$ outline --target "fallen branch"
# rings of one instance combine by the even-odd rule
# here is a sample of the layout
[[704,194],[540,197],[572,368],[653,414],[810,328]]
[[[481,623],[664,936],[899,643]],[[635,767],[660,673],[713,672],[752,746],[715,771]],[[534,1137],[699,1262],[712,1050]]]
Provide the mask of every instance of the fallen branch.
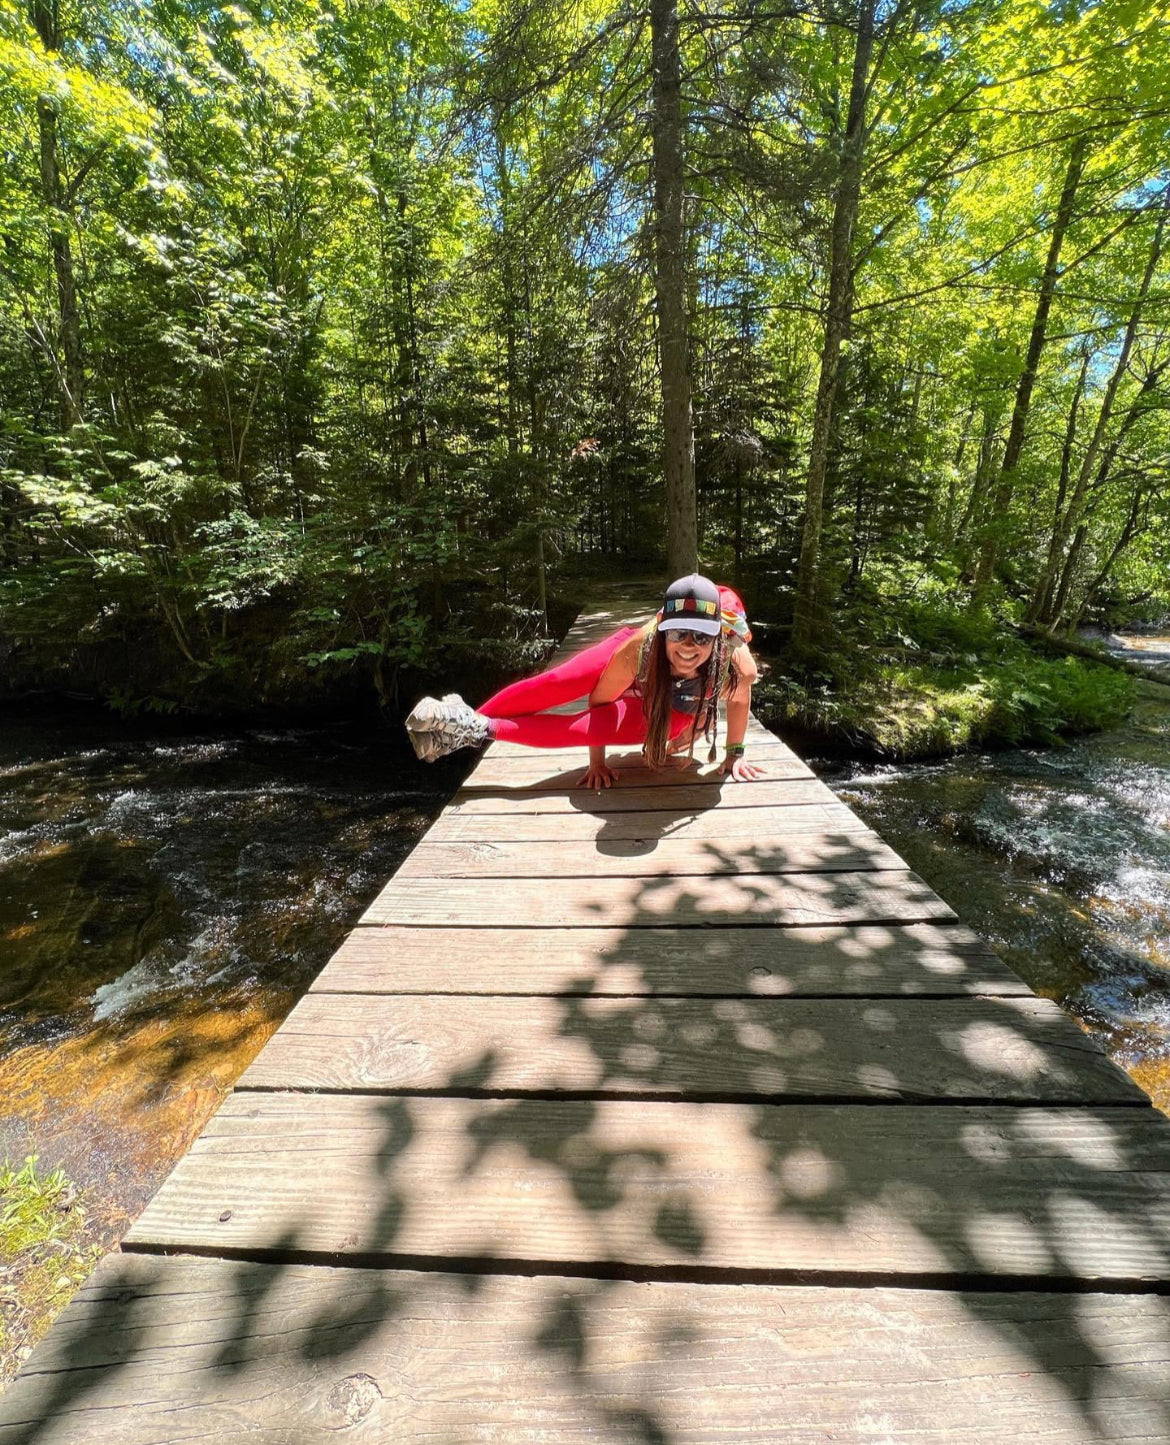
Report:
[[1086,643],[1054,636],[1041,628],[1022,625],[1016,628],[1017,632],[1026,639],[1061,654],[1078,656],[1129,674],[1161,687],[1170,689],[1170,680],[1156,676],[1149,667],[1099,650]]

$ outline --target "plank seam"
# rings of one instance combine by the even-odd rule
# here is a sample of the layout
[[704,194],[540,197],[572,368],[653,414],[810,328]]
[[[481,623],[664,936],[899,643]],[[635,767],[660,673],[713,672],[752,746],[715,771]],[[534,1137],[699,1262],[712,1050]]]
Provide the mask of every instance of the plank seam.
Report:
[[790,870],[782,869],[771,871],[740,869],[701,868],[696,865],[667,869],[657,873],[601,873],[597,872],[547,873],[530,873],[518,870],[496,873],[452,871],[397,873],[404,880],[441,882],[454,880],[487,881],[506,879],[553,883],[567,881],[639,881],[643,879],[658,880],[687,877],[767,878],[814,874],[821,877],[858,873],[895,872],[910,872],[904,864],[891,862],[867,862],[863,860],[841,865],[814,869],[805,864]]
[[452,1085],[432,1087],[377,1085],[350,1087],[327,1085],[253,1084],[240,1082],[233,1087],[233,1094],[296,1096],[336,1096],[354,1098],[400,1097],[425,1099],[520,1100],[556,1103],[602,1101],[606,1102],[764,1105],[774,1109],[898,1106],[956,1109],[989,1108],[1015,1110],[1132,1110],[1144,1114],[1152,1108],[1151,1100],[1117,1099],[1006,1098],[994,1095],[939,1095],[909,1091],[883,1095],[783,1093],[665,1089],[490,1088]]
[[[955,991],[922,993],[884,992],[844,993],[801,992],[773,993],[754,991],[692,993],[657,990],[646,992],[599,993],[589,989],[554,991],[474,991],[458,989],[435,989],[351,988],[310,988],[313,997],[393,997],[499,999],[527,998],[538,999],[601,999],[605,1000],[684,999],[699,1002],[729,1000],[760,1001],[774,1003],[794,1001],[839,1001],[857,1004],[873,1001],[890,1001],[927,1004],[950,1001],[998,1001],[1003,999],[1036,998],[1034,994]],[[1004,979],[1005,985],[1015,981]]]
[[403,1253],[317,1251],[304,1249],[154,1244],[150,1242],[122,1242],[123,1254],[238,1260],[244,1262],[439,1273],[586,1278],[649,1283],[796,1285],[829,1289],[894,1288],[996,1293],[1127,1294],[1170,1295],[1170,1280],[1141,1277],[1086,1278],[1024,1274],[993,1275],[970,1272],[841,1271],[686,1265],[641,1265],[620,1261],[571,1261],[481,1256],[438,1256]]
[[[787,922],[770,919],[740,923],[719,916],[708,922],[688,923],[667,919],[651,922],[632,921],[627,923],[608,925],[629,932],[650,932],[662,929],[703,932],[718,929],[771,930],[804,927],[859,926],[889,926],[893,924],[908,924],[958,921],[924,913],[920,916],[915,915],[895,917],[877,914],[851,919],[847,915],[830,923],[821,918],[808,922]],[[359,920],[354,928],[397,927],[448,929],[453,927],[472,928],[488,932],[496,931],[501,926],[533,932],[595,929],[599,925],[592,921],[579,923],[561,922],[557,924],[510,922],[504,925],[489,921],[481,923],[467,922],[453,924],[449,921],[433,922],[415,919],[398,920],[380,917],[372,920]]]

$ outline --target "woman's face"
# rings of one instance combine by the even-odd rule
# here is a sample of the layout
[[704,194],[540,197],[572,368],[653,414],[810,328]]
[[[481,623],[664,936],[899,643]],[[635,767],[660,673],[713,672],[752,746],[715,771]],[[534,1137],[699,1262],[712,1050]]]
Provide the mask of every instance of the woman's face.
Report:
[[667,658],[671,673],[674,677],[693,678],[709,658],[715,639],[698,634],[677,629],[666,629],[663,633]]

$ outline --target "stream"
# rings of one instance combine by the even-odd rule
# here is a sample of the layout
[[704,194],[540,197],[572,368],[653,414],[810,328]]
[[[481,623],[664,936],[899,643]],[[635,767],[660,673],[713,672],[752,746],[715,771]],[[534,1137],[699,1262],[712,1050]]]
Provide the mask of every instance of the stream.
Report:
[[[432,820],[466,770],[468,754],[424,768],[395,729],[349,726],[233,730],[120,719],[58,708],[9,712],[0,726],[0,1153],[15,1161],[36,1152],[44,1169],[59,1164],[89,1193],[96,1232],[113,1240],[140,1211],[216,1107]],[[1125,726],[1054,748],[1012,750],[909,765],[825,764],[817,770],[1030,984],[1072,1012],[1163,1109],[1170,1111],[1170,703],[1143,696]]]

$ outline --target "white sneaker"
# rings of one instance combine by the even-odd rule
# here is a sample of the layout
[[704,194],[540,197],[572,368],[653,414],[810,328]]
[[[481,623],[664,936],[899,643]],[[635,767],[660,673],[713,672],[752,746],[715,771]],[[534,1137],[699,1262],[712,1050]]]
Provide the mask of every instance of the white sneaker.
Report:
[[490,721],[473,710],[458,694],[449,694],[441,700],[426,696],[418,703],[406,720],[406,725],[416,756],[425,761],[432,761],[464,747],[480,747],[491,739]]

